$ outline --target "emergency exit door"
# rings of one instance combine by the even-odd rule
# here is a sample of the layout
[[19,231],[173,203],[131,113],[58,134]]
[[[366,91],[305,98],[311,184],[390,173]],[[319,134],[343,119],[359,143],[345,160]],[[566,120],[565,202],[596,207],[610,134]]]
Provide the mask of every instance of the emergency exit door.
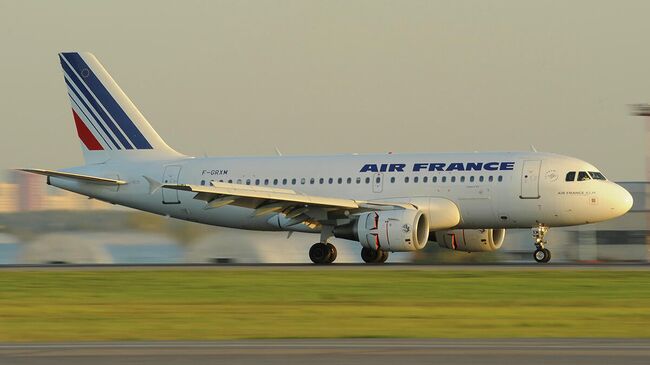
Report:
[[521,193],[520,198],[525,199],[536,199],[540,198],[539,191],[539,177],[541,165],[541,160],[525,160],[522,170],[521,183]]
[[[166,166],[163,175],[162,182],[166,184],[177,184],[180,175],[181,167],[177,165],[172,165],[170,166]],[[162,191],[163,204],[181,204],[178,196],[178,190],[172,189],[167,189],[163,188]]]
[[381,193],[383,190],[383,174],[381,173],[375,173],[373,176],[373,182],[372,180],[373,186],[373,192],[376,193]]

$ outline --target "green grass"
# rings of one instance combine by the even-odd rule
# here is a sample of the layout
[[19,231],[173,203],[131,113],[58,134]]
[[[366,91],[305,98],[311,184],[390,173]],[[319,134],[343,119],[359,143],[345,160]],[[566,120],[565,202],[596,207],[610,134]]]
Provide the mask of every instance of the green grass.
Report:
[[0,271],[0,341],[131,340],[187,340],[192,339],[370,337],[650,337],[650,271],[497,271],[377,270],[322,270],[185,270],[163,271]]

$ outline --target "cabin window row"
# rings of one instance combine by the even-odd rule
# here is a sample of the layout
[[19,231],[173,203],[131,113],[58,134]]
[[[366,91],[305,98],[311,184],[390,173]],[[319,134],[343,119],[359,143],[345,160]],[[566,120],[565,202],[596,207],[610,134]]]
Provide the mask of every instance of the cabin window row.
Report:
[[[350,177],[344,178],[340,177],[336,178],[301,178],[300,179],[294,178],[290,179],[286,178],[278,179],[241,179],[217,180],[222,182],[251,185],[304,185],[308,182],[310,185],[319,184],[352,184],[353,182],[357,184],[370,184],[372,180],[370,177],[361,178],[357,177],[354,179]],[[404,183],[438,183],[436,182],[446,183],[485,182],[503,181],[503,175],[493,176],[494,175],[484,176],[461,176],[457,178],[457,176],[444,176],[440,177],[436,176],[431,177],[425,176],[421,178],[417,176],[413,177],[406,176],[402,179]],[[390,183],[397,183],[397,178],[393,176],[389,178]],[[375,183],[381,183],[381,178],[376,176]],[[206,180],[201,180],[200,185],[206,185]]]

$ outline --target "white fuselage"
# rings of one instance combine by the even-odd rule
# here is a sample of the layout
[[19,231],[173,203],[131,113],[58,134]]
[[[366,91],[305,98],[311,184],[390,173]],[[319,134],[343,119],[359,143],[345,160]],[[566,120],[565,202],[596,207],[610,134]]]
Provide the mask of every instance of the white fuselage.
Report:
[[[598,172],[595,167],[578,159],[554,154],[531,152],[507,152],[503,153],[455,153],[306,156],[243,157],[229,158],[181,158],[173,160],[115,161],[66,169],[70,172],[124,180],[127,184],[119,186],[103,186],[54,177],[49,179],[52,185],[109,202],[176,218],[213,225],[254,230],[282,230],[267,216],[253,216],[253,207],[227,206],[215,209],[205,209],[206,202],[194,199],[194,193],[162,188],[150,195],[146,175],[166,183],[208,185],[213,181],[283,188],[310,195],[374,201],[392,201],[406,203],[428,198],[446,198],[458,206],[461,216],[460,222],[455,228],[529,228],[541,224],[547,226],[566,226],[597,222],[622,215],[630,209],[632,202],[630,194],[617,184],[606,180],[566,181],[567,172]],[[297,225],[290,230],[311,231],[307,226]]]

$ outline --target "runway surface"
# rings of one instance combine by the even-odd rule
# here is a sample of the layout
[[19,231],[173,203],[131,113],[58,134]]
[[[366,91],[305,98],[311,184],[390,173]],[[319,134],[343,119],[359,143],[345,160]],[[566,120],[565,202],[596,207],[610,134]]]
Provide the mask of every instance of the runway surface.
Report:
[[452,365],[469,364],[568,364],[577,365],[646,364],[650,363],[650,340],[630,339],[509,339],[477,340],[449,339],[345,339],[341,340],[253,340],[210,342],[148,342],[92,343],[12,344],[0,344],[0,364],[35,365],[63,364],[70,365],[138,364],[175,365],[231,364],[235,365],[262,364],[353,364],[357,365],[410,364],[448,364]]
[[6,270],[10,271],[33,270],[171,270],[177,269],[182,270],[310,270],[314,269],[329,270],[373,270],[377,269],[388,270],[471,270],[475,271],[506,270],[638,270],[650,270],[650,263],[560,263],[540,264],[534,263],[491,263],[426,265],[405,263],[388,263],[380,265],[370,264],[337,264],[325,265],[303,264],[237,264],[233,263],[223,264],[30,264],[0,265],[0,271]]

